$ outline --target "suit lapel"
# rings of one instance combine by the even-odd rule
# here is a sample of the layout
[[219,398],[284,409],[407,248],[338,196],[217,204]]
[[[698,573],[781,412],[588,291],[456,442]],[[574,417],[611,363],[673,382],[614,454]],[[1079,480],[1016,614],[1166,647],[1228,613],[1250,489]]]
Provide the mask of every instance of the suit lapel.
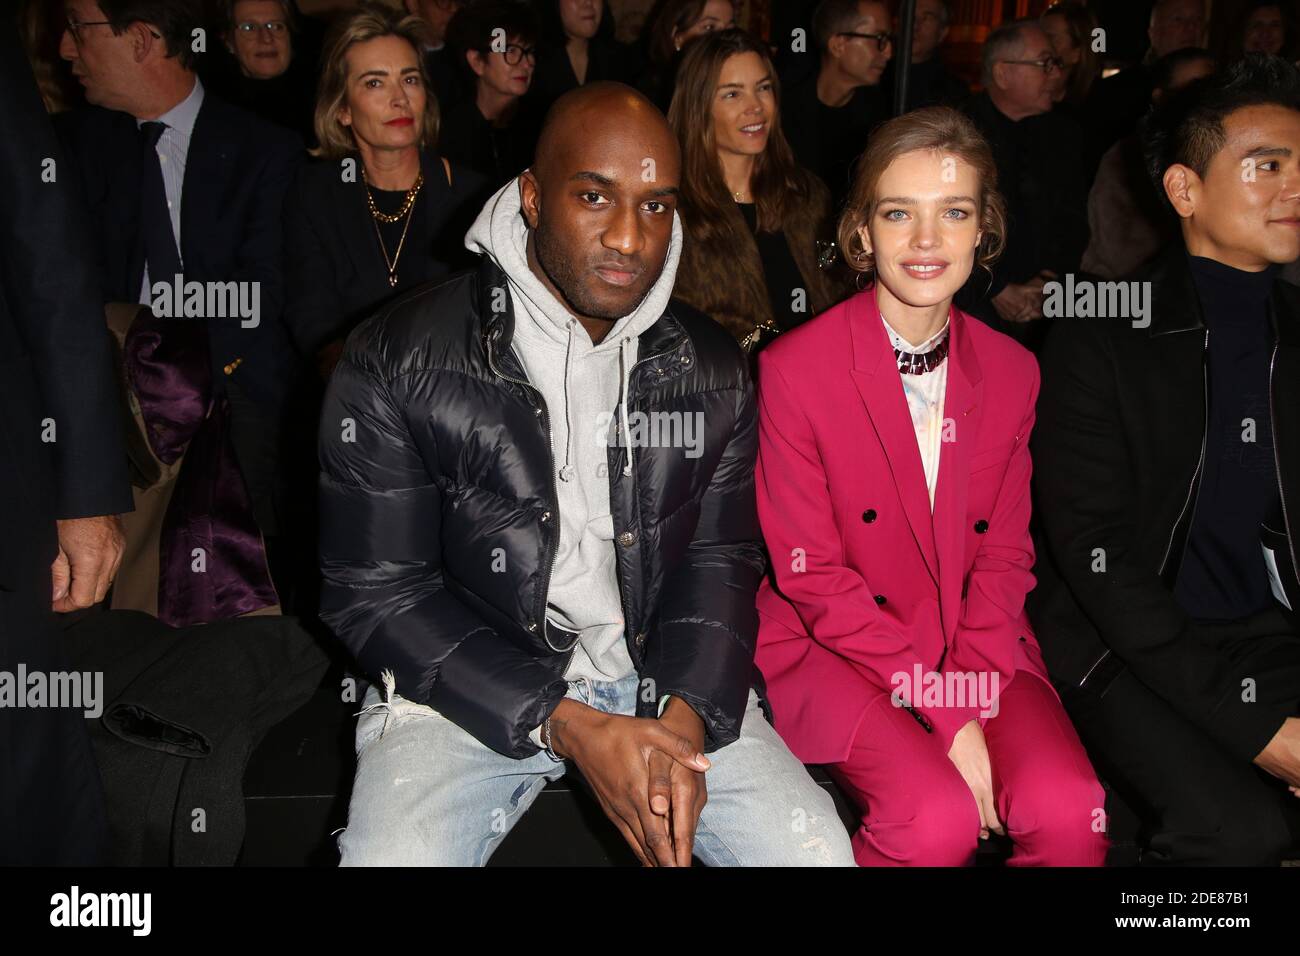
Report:
[[853,380],[866,407],[877,437],[881,444],[913,535],[932,577],[937,581],[937,562],[927,486],[914,428],[893,354],[878,314],[874,291],[851,300],[849,319],[854,352]]
[[233,138],[222,135],[220,118],[217,114],[218,107],[207,93],[196,118],[187,155],[182,193],[181,238],[181,256],[187,278],[204,279],[197,253],[212,223],[220,219],[220,205],[227,192],[228,172],[232,164],[228,144]]
[[965,569],[965,545],[970,458],[980,433],[983,399],[982,372],[965,330],[965,322],[972,321],[954,307],[950,315],[950,347],[945,390],[944,437],[941,447],[934,513],[934,535],[938,554],[941,616],[946,641],[951,642],[960,615]]

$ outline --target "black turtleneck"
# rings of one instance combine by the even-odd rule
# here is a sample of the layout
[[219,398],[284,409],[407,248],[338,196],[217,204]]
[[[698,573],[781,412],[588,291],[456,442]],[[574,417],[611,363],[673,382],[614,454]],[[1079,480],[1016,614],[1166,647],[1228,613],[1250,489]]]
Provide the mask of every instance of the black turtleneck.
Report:
[[1248,273],[1208,258],[1188,256],[1191,272],[1208,332],[1207,347],[1208,416],[1205,457],[1188,542],[1176,585],[1177,603],[1196,620],[1236,620],[1274,604],[1260,545],[1260,525],[1277,506],[1279,491],[1274,459],[1268,389],[1273,333],[1268,314],[1268,302],[1278,267]]

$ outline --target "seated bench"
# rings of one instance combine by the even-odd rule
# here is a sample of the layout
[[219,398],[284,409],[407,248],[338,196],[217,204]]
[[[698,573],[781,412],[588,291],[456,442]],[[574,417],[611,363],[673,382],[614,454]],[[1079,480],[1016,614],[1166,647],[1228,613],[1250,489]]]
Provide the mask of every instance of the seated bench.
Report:
[[[332,833],[345,825],[354,768],[353,737],[359,702],[341,702],[336,681],[328,680],[306,705],[272,730],[255,751],[245,774],[246,835],[239,865],[335,866],[339,858]],[[636,865],[637,859],[574,774],[547,784],[534,805],[499,846],[488,865]],[[1136,816],[1108,790],[1108,810],[1113,844],[1108,865],[1136,864]],[[859,824],[855,808],[821,766],[808,767],[813,779],[830,792],[843,823],[850,832]],[[981,844],[976,865],[997,865],[1009,855],[1010,841],[996,837]]]

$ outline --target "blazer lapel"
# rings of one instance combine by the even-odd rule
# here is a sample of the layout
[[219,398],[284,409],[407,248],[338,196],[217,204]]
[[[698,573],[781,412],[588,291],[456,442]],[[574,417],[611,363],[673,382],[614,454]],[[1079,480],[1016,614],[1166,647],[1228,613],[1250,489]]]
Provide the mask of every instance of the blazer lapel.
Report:
[[215,106],[208,93],[205,98],[196,118],[186,159],[182,198],[180,253],[187,278],[202,280],[209,278],[199,274],[197,250],[210,230],[209,224],[220,220],[220,206],[227,191],[231,161],[229,153],[229,137],[221,135]]
[[387,267],[376,236],[376,224],[369,211],[366,196],[367,187],[362,177],[362,159],[355,152],[352,156],[356,162],[356,182],[344,182],[341,175],[334,180],[335,206],[339,214],[340,238],[358,275],[367,286],[373,286],[380,297],[392,293],[387,281]]
[[914,428],[890,345],[878,314],[874,291],[867,295],[855,297],[851,302],[849,319],[854,352],[853,380],[865,404],[877,436],[882,446],[914,538],[936,583],[938,567],[927,486]]
[[941,616],[946,642],[951,642],[960,615],[963,586],[970,456],[980,433],[983,385],[981,369],[964,327],[971,320],[954,307],[950,315],[950,347],[945,390],[944,437],[941,447],[934,511],[934,535],[938,554]]

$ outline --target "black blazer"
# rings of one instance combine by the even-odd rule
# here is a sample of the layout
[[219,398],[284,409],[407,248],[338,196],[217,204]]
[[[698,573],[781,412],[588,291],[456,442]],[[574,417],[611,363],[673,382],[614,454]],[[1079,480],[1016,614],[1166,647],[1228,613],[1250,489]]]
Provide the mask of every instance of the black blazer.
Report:
[[[1034,509],[1043,536],[1036,549],[1038,585],[1026,602],[1051,677],[1063,687],[1087,687],[1100,693],[1124,666],[1187,718],[1249,761],[1282,723],[1274,705],[1263,699],[1244,708],[1227,705],[1240,698],[1241,678],[1236,664],[1197,639],[1193,622],[1175,601],[1174,589],[1194,507],[1192,481],[1201,460],[1206,422],[1204,363],[1206,326],[1181,242],[1127,279],[1150,282],[1152,311],[1147,329],[1117,318],[1063,319],[1053,323],[1042,359],[1042,384],[1032,442]],[[1282,586],[1294,608],[1300,608],[1300,582],[1295,575],[1295,521],[1300,513],[1300,288],[1278,279],[1269,304],[1277,348],[1269,385],[1278,480],[1285,513],[1277,529],[1260,528],[1260,539],[1276,551]]]
[[[0,591],[43,588],[42,599],[49,602],[49,567],[57,553],[55,519],[120,513],[132,510],[109,341],[88,226],[76,198],[68,163],[59,145],[16,36],[12,29],[0,29],[0,204],[0,416]],[[42,441],[45,420],[52,420],[55,441]],[[53,182],[41,178],[48,169],[56,174]]]
[[318,161],[303,165],[285,207],[285,229],[288,299],[285,320],[297,348],[308,360],[326,343],[341,337],[385,301],[411,286],[441,278],[473,261],[462,241],[479,208],[473,201],[482,198],[483,178],[453,162],[450,185],[441,156],[426,150],[420,158],[424,180],[399,262],[397,288],[389,286],[387,269],[367,204],[357,156],[356,181],[344,181],[341,161]]
[[[292,354],[283,329],[282,204],[304,150],[298,136],[228,104],[207,89],[193,130],[182,193],[181,250],[186,281],[260,283],[260,324],[246,329],[237,317],[207,321],[215,382],[225,381],[224,366],[242,358],[232,377],[263,408],[274,409],[283,401]],[[135,120],[129,114],[87,106],[57,118],[56,123],[72,155],[93,220],[105,301],[138,301],[134,272],[140,200],[139,136]]]

